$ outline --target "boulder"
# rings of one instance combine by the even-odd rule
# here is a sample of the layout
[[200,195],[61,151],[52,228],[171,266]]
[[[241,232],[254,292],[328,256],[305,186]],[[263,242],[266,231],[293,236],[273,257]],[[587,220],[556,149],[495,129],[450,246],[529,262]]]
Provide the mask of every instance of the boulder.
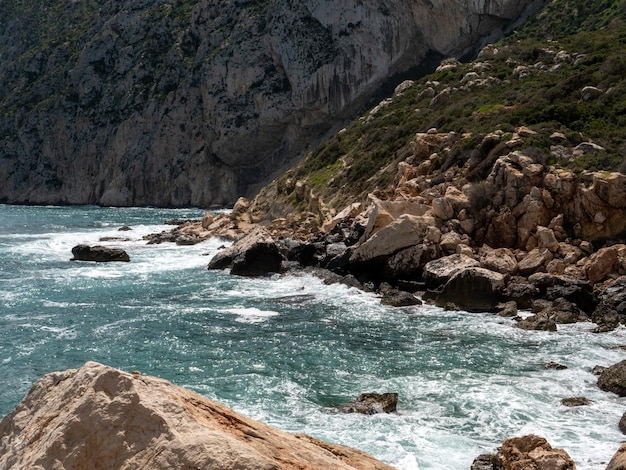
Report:
[[614,455],[607,466],[605,470],[626,470],[626,443],[623,443]]
[[533,300],[537,298],[541,294],[538,288],[530,283],[517,277],[515,280],[508,283],[504,293],[504,297],[512,301],[515,301],[520,308],[529,308]]
[[473,311],[491,311],[495,309],[499,302],[505,284],[504,275],[479,267],[467,267],[455,273],[437,294],[435,299],[438,304],[443,305],[452,304],[464,310]]
[[590,314],[596,308],[597,300],[593,292],[593,288],[589,282],[566,275],[555,275],[547,273],[535,273],[528,277],[528,281],[538,288],[540,295],[544,297],[548,300],[556,300],[560,298],[564,298],[573,303],[585,312]]
[[547,362],[549,363],[544,364],[544,369],[557,370],[564,370],[568,368],[568,367],[559,363],[553,361]]
[[620,258],[624,256],[624,252],[626,252],[626,246],[622,245],[617,245],[606,248],[603,248],[594,253],[585,260],[584,269],[588,280],[592,283],[596,283],[601,281],[611,274],[617,271],[620,265]]
[[622,397],[626,396],[626,359],[605,369],[599,375],[597,383],[600,389],[605,391],[614,393]]
[[533,435],[524,436],[505,440],[496,454],[484,454],[475,459],[470,470],[576,470],[575,463],[565,450],[553,448],[544,438]]
[[516,327],[526,330],[556,332],[557,330],[556,322],[544,314],[536,314],[521,320],[517,322]]
[[626,411],[622,416],[618,424],[619,430],[623,433],[621,434],[626,434]]
[[387,257],[401,250],[421,243],[427,237],[430,227],[435,224],[433,217],[427,216],[415,216],[406,214],[401,216],[388,225],[380,229],[364,242],[355,249],[351,255],[350,262],[356,264],[367,262],[380,258]]
[[280,253],[277,245],[267,230],[263,227],[259,227],[249,234],[231,246],[219,252],[211,260],[207,269],[220,269],[231,268],[231,274],[246,276],[259,276],[274,272],[279,272],[283,258]]
[[559,243],[555,235],[553,230],[549,228],[539,226],[536,233],[537,237],[538,246],[539,250],[546,249],[554,253],[559,250]]
[[16,408],[0,422],[0,469],[114,468],[124,470],[143,468],[158,470],[191,468],[248,469],[369,469],[392,470],[388,466],[359,451],[342,446],[326,443],[307,436],[287,433],[241,415],[220,404],[192,392],[176,386],[165,380],[136,373],[130,374],[89,361],[80,368],[48,374],[34,384],[29,393]]
[[425,264],[439,257],[441,253],[437,245],[419,244],[402,250],[389,257],[385,266],[385,277],[393,280],[406,279],[420,278]]
[[94,246],[84,245],[86,244],[81,244],[72,248],[72,252],[73,256],[72,261],[84,261],[107,262],[130,262],[130,257],[123,249],[106,247],[98,245]]
[[398,395],[397,393],[385,393],[381,394],[375,393],[365,393],[360,395],[354,400],[346,404],[337,407],[338,411],[346,413],[358,413],[367,414],[388,413],[395,412],[397,407]]
[[576,470],[576,464],[564,449],[557,449],[552,447],[545,438],[533,435],[526,436],[510,439],[504,441],[501,448],[502,460],[502,470],[509,470],[535,469],[539,470]]
[[424,267],[423,276],[427,289],[435,289],[443,285],[456,273],[463,269],[470,267],[478,267],[480,263],[467,255],[459,254],[454,254],[428,262]]
[[493,250],[483,246],[483,252],[480,259],[480,265],[484,268],[507,275],[513,275],[517,270],[517,266],[518,264],[511,250],[505,248],[501,248]]
[[590,404],[591,402],[590,400],[585,397],[571,397],[569,398],[565,398],[560,401],[563,406],[570,407],[586,406]]
[[412,293],[393,288],[387,288],[381,291],[381,304],[396,307],[405,307],[410,306],[421,305],[422,301]]
[[535,248],[528,253],[518,264],[518,268],[521,273],[527,275],[539,271],[545,270],[545,265],[553,259],[553,254],[548,249],[544,248],[543,249]]

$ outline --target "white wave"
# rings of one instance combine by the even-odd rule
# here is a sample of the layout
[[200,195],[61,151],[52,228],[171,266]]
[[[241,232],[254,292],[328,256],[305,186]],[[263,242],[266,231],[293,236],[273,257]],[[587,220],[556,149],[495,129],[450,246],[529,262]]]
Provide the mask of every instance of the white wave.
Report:
[[263,322],[272,317],[279,315],[279,312],[266,310],[261,310],[255,307],[238,307],[234,308],[229,308],[223,309],[220,311],[233,314],[237,316],[237,321],[244,323],[259,323]]

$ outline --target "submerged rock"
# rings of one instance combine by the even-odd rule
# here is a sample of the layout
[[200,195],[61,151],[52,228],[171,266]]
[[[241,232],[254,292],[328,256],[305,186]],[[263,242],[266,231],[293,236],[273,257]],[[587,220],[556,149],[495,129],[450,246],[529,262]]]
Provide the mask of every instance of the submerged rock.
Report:
[[81,244],[72,248],[72,254],[75,256],[70,260],[75,261],[84,261],[107,262],[130,262],[130,257],[123,249],[115,248],[110,248],[98,245],[92,246]]
[[125,470],[144,468],[155,470],[193,468],[229,470],[242,469],[286,470],[297,469],[343,469],[392,470],[390,466],[376,460],[363,452],[346,447],[323,442],[305,435],[292,435],[241,415],[220,404],[158,378],[127,373],[89,361],[82,368],[51,373],[37,381],[22,402],[0,422],[0,468],[8,470],[73,468],[78,469],[105,468]]
[[338,410],[345,413],[358,413],[367,414],[388,413],[395,412],[397,407],[398,395],[397,393],[386,393],[382,394],[372,393],[364,393],[351,402],[337,407]]

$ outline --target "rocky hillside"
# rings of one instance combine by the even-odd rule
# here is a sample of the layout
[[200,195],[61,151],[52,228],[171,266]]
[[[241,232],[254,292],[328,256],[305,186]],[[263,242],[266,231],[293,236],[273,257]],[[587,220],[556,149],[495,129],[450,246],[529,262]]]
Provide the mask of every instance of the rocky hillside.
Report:
[[289,0],[243,1],[176,0],[138,1],[84,0],[78,2],[25,0],[0,4],[0,181],[0,201],[12,203],[51,203],[119,205],[205,206],[229,204],[288,163],[330,129],[354,115],[390,78],[417,68],[434,57],[460,55],[506,29],[540,2],[507,0],[471,2],[452,0],[440,2],[365,1]]
[[[444,182],[453,182],[460,188],[468,183],[480,189],[497,159],[514,151],[521,152],[540,166],[563,169],[584,180],[589,180],[588,170],[626,171],[626,60],[623,52],[626,45],[626,6],[622,0],[589,3],[565,0],[551,1],[521,29],[501,43],[485,47],[473,62],[461,63],[455,59],[444,60],[434,73],[416,81],[405,81],[388,97],[333,136],[298,165],[264,190],[253,206],[256,220],[269,220],[296,213],[315,225],[352,202],[363,202],[369,193],[377,192],[380,197],[392,197],[405,174],[407,165],[419,168],[416,175],[422,178],[413,195]],[[511,201],[490,200],[491,193],[478,190],[473,200],[476,211],[489,205],[499,213],[505,206],[512,210]],[[432,138],[427,145],[420,134],[447,134],[445,143]],[[577,215],[571,219],[571,226],[578,224]]]
[[0,468],[9,469],[43,468],[48,469],[91,469],[95,468],[126,469],[149,468],[153,470],[166,469],[263,469],[288,470],[293,469],[392,470],[392,468],[362,452],[343,446],[326,443],[305,435],[289,434],[248,418],[194,393],[176,386],[164,380],[134,372],[130,374],[89,361],[82,368],[48,374],[36,382],[22,402],[0,422]]

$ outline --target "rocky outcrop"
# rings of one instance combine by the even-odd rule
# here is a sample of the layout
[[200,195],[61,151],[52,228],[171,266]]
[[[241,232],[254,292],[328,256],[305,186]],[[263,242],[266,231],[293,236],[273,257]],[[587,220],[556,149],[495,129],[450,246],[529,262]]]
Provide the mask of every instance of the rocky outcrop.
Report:
[[216,254],[211,260],[207,269],[220,269],[231,268],[231,274],[245,276],[260,276],[272,273],[280,272],[281,264],[283,258],[279,251],[278,246],[267,230],[261,227],[259,227],[229,247],[224,249]]
[[485,454],[478,457],[471,466],[472,470],[519,470],[524,469],[547,470],[576,470],[576,465],[566,451],[552,447],[545,438],[533,435],[518,437],[505,440],[496,454]]
[[72,248],[72,252],[73,256],[72,261],[82,261],[105,262],[130,262],[130,257],[123,249],[117,248],[111,248],[98,245],[92,246],[81,244]]
[[0,162],[0,202],[178,206],[203,206],[231,204],[244,192],[250,191],[339,122],[353,115],[389,78],[415,67],[431,56],[454,56],[465,52],[521,17],[525,8],[538,2],[503,0],[483,2],[448,0],[441,2],[363,1],[273,0],[262,2],[188,2],[161,0],[156,2],[104,1],[80,4],[54,1],[44,7],[32,0],[4,5],[0,22],[2,69],[0,73],[0,134],[3,140]]
[[367,414],[388,413],[395,412],[397,407],[398,397],[398,393],[385,393],[381,394],[375,393],[365,393],[360,395],[354,400],[346,404],[337,407],[338,411],[346,413],[358,413]]
[[136,373],[129,374],[89,361],[81,368],[48,374],[36,382],[28,394],[16,408],[0,422],[0,469],[114,468],[119,469],[149,468],[154,470],[175,468],[254,469],[345,469],[392,470],[388,466],[359,451],[342,446],[323,442],[305,435],[292,435],[243,416],[220,404],[158,378],[146,376]]

